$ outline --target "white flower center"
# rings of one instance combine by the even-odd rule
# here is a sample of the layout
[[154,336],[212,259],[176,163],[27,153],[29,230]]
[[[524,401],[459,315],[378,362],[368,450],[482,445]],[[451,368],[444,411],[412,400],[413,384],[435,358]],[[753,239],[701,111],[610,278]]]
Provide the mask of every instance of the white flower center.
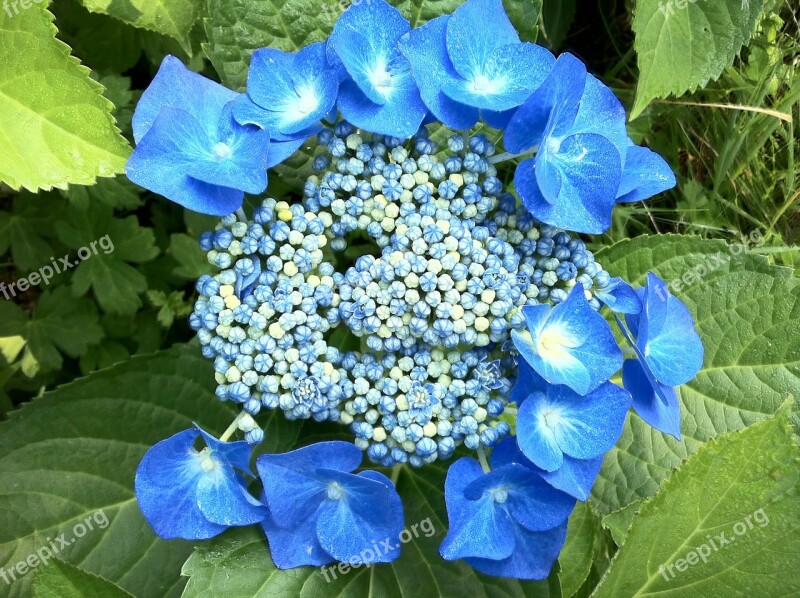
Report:
[[344,491],[338,483],[334,482],[327,487],[327,497],[332,500],[340,500],[344,495]]
[[505,81],[501,78],[497,78],[491,79],[482,73],[478,73],[473,78],[470,84],[470,90],[474,93],[480,95],[491,95],[499,93],[505,86]]
[[567,349],[571,344],[571,339],[561,326],[550,326],[542,331],[538,339],[537,346],[540,356],[546,360],[552,362],[556,362],[569,355]]
[[222,162],[228,160],[233,156],[233,152],[230,146],[223,142],[220,142],[215,145],[213,149],[213,153],[215,158],[218,162]]

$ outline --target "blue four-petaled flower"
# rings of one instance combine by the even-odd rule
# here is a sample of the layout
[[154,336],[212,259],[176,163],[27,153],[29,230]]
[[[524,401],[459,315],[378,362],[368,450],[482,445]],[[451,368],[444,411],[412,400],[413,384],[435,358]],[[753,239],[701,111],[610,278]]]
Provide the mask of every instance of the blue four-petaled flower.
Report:
[[[135,490],[140,509],[151,526],[160,537],[167,539],[180,538],[194,540],[214,537],[232,526],[243,526],[261,522],[267,515],[267,509],[249,493],[239,472],[250,474],[249,461],[252,448],[247,442],[222,442],[198,428],[183,431],[153,446],[145,455],[137,469],[135,480]],[[195,450],[194,444],[201,435],[206,446],[199,451]]]
[[270,545],[272,559],[279,568],[290,568],[305,565],[322,565],[336,560],[353,563],[390,562],[398,557],[400,551],[376,551],[374,546],[387,538],[397,538],[403,527],[403,512],[402,503],[391,481],[376,471],[353,472],[361,464],[362,452],[355,445],[337,440],[316,444],[284,454],[261,455],[257,461],[257,468],[264,485],[264,495],[270,514],[262,523]]

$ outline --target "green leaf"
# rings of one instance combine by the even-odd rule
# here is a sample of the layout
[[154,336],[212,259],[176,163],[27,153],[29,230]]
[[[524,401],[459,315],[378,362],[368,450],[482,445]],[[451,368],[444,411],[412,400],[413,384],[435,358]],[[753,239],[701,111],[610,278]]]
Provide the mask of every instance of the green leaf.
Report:
[[427,598],[504,597],[532,598],[561,595],[556,574],[547,582],[522,582],[512,579],[483,576],[462,561],[445,562],[438,553],[438,548],[447,531],[447,520],[443,496],[443,486],[447,465],[437,462],[420,469],[402,468],[397,483],[397,489],[403,499],[408,542],[404,544],[395,543],[401,551],[398,559],[392,563],[358,568],[342,573],[339,569],[327,570],[328,581],[320,568],[305,567],[288,570],[278,570],[271,561],[263,531],[254,527],[232,530],[197,549],[184,566],[184,574],[190,576],[183,598],[205,597],[253,597],[296,596],[300,598],[392,598],[396,596],[423,596]]
[[18,305],[5,301],[0,302],[0,337],[23,337],[26,342],[22,360],[22,370],[25,375],[32,377],[40,371],[58,370],[63,362],[61,352],[73,358],[85,354],[90,345],[98,343],[104,334],[98,323],[98,317],[93,302],[72,297],[67,288],[60,286],[51,291],[45,291],[36,304],[31,319],[26,315]]
[[575,17],[577,0],[544,0],[541,15],[541,20],[542,24],[541,29],[542,35],[549,48],[554,50],[560,48],[564,41],[571,25]]
[[592,566],[594,555],[595,536],[597,527],[597,520],[587,502],[578,502],[569,520],[567,539],[558,560],[560,567],[559,577],[563,596],[568,598],[575,594],[589,575]]
[[27,193],[15,195],[11,212],[0,211],[0,255],[5,253],[10,249],[15,268],[24,272],[29,272],[49,263],[53,253],[53,247],[48,238],[53,236],[53,224],[56,215],[60,212],[63,202],[54,194],[44,194],[37,196]]
[[720,596],[738,593],[754,596],[787,596],[800,594],[800,576],[794,574],[800,566],[800,546],[796,541],[800,525],[800,503],[797,499],[800,482],[797,447],[790,422],[791,409],[788,403],[774,417],[744,430],[725,435],[707,444],[670,478],[655,497],[645,502],[634,520],[625,545],[620,549],[594,595],[598,598],[635,595]]
[[115,0],[80,0],[81,4],[91,12],[106,14],[138,28],[146,29],[169,36],[179,41],[186,51],[190,51],[189,33],[200,15],[202,4],[201,0],[127,0],[123,2]]
[[56,187],[63,188],[69,183],[92,184],[98,177],[107,177],[123,171],[130,149],[128,142],[119,134],[111,114],[112,104],[102,96],[102,86],[89,78],[89,70],[71,56],[69,47],[55,38],[56,29],[53,23],[53,14],[38,4],[9,18],[4,13],[0,22],[0,54],[4,57],[0,64],[0,119],[3,123],[3,134],[0,138],[0,181],[16,189],[23,187],[32,191]]
[[89,348],[79,361],[80,370],[84,375],[100,369],[106,368],[127,360],[130,356],[128,349],[120,342],[105,338],[100,343]]
[[132,598],[131,594],[123,590],[115,584],[99,576],[92,574],[70,564],[56,559],[45,566],[40,566],[36,569],[33,594],[34,598]]
[[[56,389],[11,413],[9,421],[0,423],[0,514],[0,568],[9,569],[61,534],[76,541],[58,551],[58,558],[105,578],[137,596],[179,597],[184,584],[179,575],[180,567],[192,551],[192,542],[159,540],[140,514],[133,492],[135,470],[142,456],[153,444],[197,423],[213,433],[222,433],[236,413],[214,396],[213,366],[193,347],[178,347],[165,352],[137,358]],[[29,595],[32,576],[28,575],[11,585],[7,594],[12,598]],[[74,534],[76,525],[91,517],[95,528],[78,539]]]
[[169,329],[172,325],[176,317],[180,318],[186,316],[192,312],[193,306],[189,303],[185,302],[183,291],[172,291],[169,295],[162,291],[154,290],[148,292],[148,298],[154,307],[160,307],[157,318],[162,327]]
[[504,7],[512,23],[517,30],[522,41],[527,42],[535,42],[538,34],[538,24],[539,18],[542,8],[543,0],[503,0]]
[[213,267],[209,264],[206,253],[199,246],[197,239],[193,238],[185,234],[179,233],[171,235],[170,240],[170,254],[179,265],[173,269],[173,274],[182,278],[191,280],[195,280],[204,274],[209,274],[213,272]]
[[635,35],[634,47],[637,53],[640,76],[631,118],[637,117],[653,99],[682,94],[694,90],[719,76],[725,67],[730,66],[743,45],[754,32],[764,0],[718,0],[701,2],[685,0],[637,0],[632,24]]
[[619,510],[608,514],[602,518],[602,525],[609,530],[615,543],[619,546],[623,545],[627,536],[628,531],[635,516],[641,506],[642,500],[631,503]]
[[56,228],[59,238],[69,247],[77,251],[77,259],[73,257],[71,262],[75,269],[72,275],[73,293],[78,297],[91,289],[101,308],[109,313],[128,314],[135,312],[142,305],[139,295],[147,289],[146,277],[130,264],[148,261],[158,254],[152,229],[140,227],[136,217],[114,218],[111,209],[97,204],[87,211],[73,210],[69,212],[67,221],[57,223]]
[[790,269],[770,265],[763,256],[741,253],[742,246],[678,235],[660,235],[624,241],[598,253],[598,259],[612,275],[621,277],[635,285],[643,285],[648,271],[653,271],[670,284],[674,294],[685,303],[694,316],[697,328],[705,347],[704,366],[695,379],[679,389],[682,412],[682,442],[653,430],[631,411],[616,446],[608,453],[593,491],[594,504],[603,515],[617,510],[636,500],[652,495],[671,472],[704,443],[722,433],[742,428],[772,416],[787,397],[798,394],[800,387],[800,279],[793,277]]

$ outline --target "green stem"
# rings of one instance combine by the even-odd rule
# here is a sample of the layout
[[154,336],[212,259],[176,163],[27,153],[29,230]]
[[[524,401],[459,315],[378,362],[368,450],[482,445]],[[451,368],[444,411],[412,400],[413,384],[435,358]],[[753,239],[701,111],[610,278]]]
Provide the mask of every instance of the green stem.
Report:
[[491,469],[488,463],[484,449],[483,445],[479,445],[477,449],[477,453],[479,462],[482,468],[485,473],[490,473]]
[[491,157],[487,160],[493,165],[512,160],[520,158],[526,158],[535,154],[538,150],[538,145],[523,152],[519,153],[504,152]]
[[235,211],[238,218],[243,222],[247,222],[247,217],[243,209],[244,208],[240,208]]
[[219,439],[220,441],[225,442],[232,436],[237,429],[240,421],[246,412],[242,411],[237,416],[226,430]]
[[393,466],[391,474],[391,481],[393,485],[396,485],[399,478],[399,475],[403,465],[398,463]]

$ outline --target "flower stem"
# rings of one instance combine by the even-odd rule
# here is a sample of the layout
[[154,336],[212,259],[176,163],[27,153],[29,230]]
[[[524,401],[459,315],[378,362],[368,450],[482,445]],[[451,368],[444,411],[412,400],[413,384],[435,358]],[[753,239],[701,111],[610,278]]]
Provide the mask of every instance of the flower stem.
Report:
[[226,430],[219,439],[220,441],[225,442],[232,436],[238,427],[239,422],[246,412],[242,411],[237,416]]
[[478,459],[482,468],[485,473],[490,473],[491,469],[488,463],[484,449],[483,445],[478,445],[477,451]]
[[237,216],[241,221],[246,222],[247,222],[247,217],[243,209],[244,208],[240,208],[235,211]]
[[397,482],[399,477],[400,472],[402,468],[402,464],[398,463],[393,466],[391,474],[391,480],[392,484],[396,485]]
[[536,153],[538,149],[538,145],[523,152],[519,153],[504,152],[488,158],[489,164],[496,164],[520,158],[526,158]]

